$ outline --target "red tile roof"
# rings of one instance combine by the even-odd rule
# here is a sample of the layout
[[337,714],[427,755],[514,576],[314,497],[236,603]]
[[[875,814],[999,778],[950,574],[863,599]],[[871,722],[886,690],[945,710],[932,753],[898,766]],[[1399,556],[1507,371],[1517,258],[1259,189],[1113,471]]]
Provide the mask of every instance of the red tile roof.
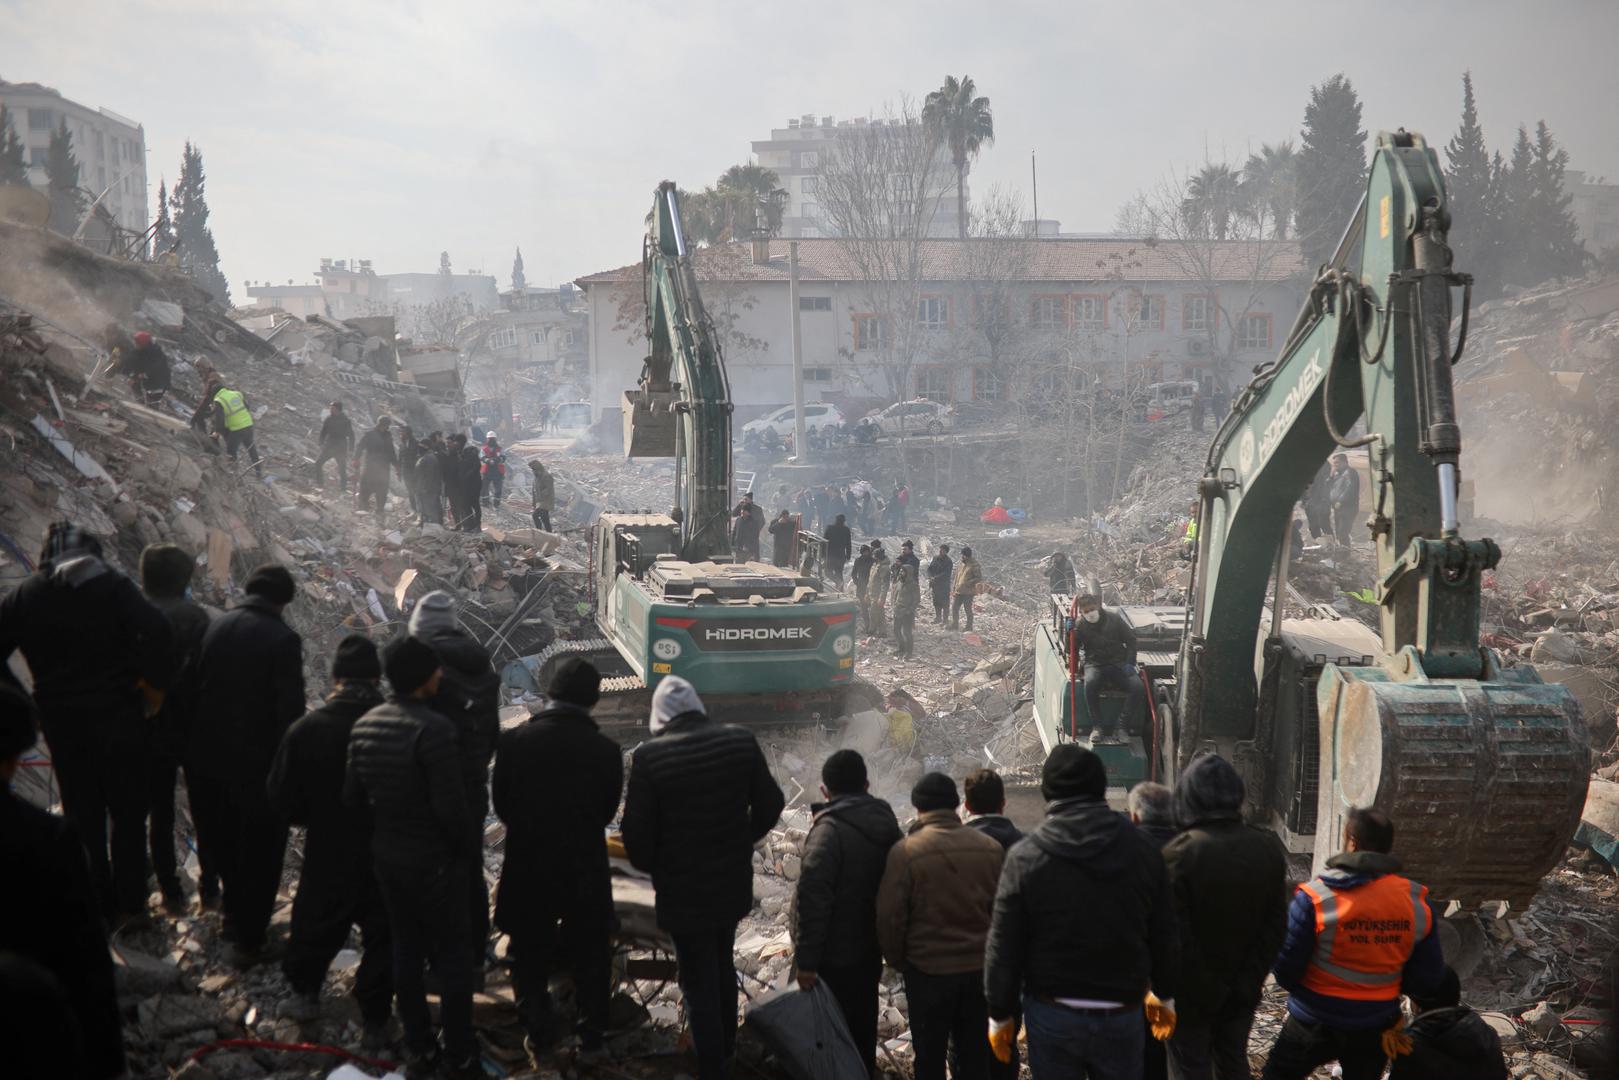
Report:
[[[1246,281],[1255,276],[1264,281],[1285,281],[1301,275],[1304,264],[1296,241],[1234,241],[1201,243],[1196,251],[1181,255],[1174,250],[1176,242],[1133,239],[1052,239],[1031,240],[928,239],[920,242],[925,282],[967,281],[984,275],[970,256],[970,244],[1014,243],[1026,246],[1029,252],[1018,258],[994,256],[1001,265],[1018,263],[1018,280],[1057,283],[1115,280],[1150,282],[1196,282],[1203,276],[1191,269],[1202,262],[1214,262],[1219,280]],[[772,239],[768,263],[753,263],[750,243],[738,242],[698,250],[695,259],[700,280],[786,281],[788,277],[788,240]],[[798,239],[801,281],[855,282],[860,280],[839,239],[831,238]],[[582,287],[641,281],[639,263],[578,278],[575,283]]]

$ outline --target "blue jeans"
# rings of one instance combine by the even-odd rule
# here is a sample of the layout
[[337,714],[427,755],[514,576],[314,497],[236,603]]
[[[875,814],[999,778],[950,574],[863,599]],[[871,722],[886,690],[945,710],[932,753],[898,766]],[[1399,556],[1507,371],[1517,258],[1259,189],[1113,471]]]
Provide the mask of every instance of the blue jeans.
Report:
[[1023,1003],[1030,1067],[1035,1080],[1140,1080],[1143,1074],[1144,1018],[1141,1007],[1126,1007],[1110,1014],[1084,1013],[1026,996]]
[[1101,705],[1101,694],[1104,688],[1110,687],[1126,693],[1126,700],[1118,719],[1128,731],[1145,702],[1145,689],[1135,664],[1119,664],[1100,666],[1086,663],[1084,670],[1084,690],[1089,720],[1093,729],[1098,729],[1105,735],[1112,735],[1119,723],[1105,719]]

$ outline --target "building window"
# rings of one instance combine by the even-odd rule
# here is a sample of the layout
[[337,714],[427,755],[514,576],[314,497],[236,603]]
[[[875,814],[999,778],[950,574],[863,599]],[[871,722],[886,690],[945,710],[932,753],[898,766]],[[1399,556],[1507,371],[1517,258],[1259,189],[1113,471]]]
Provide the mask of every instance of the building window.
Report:
[[884,325],[881,317],[873,314],[859,314],[854,316],[855,349],[864,351],[881,349],[885,342]]
[[54,125],[52,112],[47,109],[35,109],[29,108],[27,112],[27,126],[29,131],[49,131],[53,129]]
[[1000,376],[994,369],[985,367],[978,367],[973,369],[973,395],[975,400],[982,401],[1000,401],[1002,396],[1002,384]]
[[48,155],[48,147],[44,146],[35,146],[30,149],[30,161],[32,165],[43,166],[46,164]]
[[1055,331],[1063,328],[1065,316],[1065,305],[1063,296],[1043,296],[1033,299],[1031,309],[1031,323],[1035,330]]
[[941,403],[948,403],[951,399],[951,369],[944,366],[926,366],[918,370],[916,383],[918,397]]
[[1074,297],[1074,317],[1075,329],[1081,332],[1099,332],[1106,328],[1106,298],[1099,295],[1080,295]]
[[937,330],[946,328],[949,321],[949,307],[947,298],[934,296],[929,297],[925,296],[918,300],[917,313],[917,321],[923,328]]
[[799,301],[800,312],[830,312],[832,308],[832,301],[830,297],[822,297],[800,296]]
[[494,331],[489,335],[489,347],[494,350],[516,346],[516,332],[511,327]]
[[803,382],[831,382],[833,378],[833,369],[825,367],[804,368],[803,377]]
[[1189,332],[1208,332],[1212,327],[1210,297],[1201,295],[1182,297],[1182,330]]
[[800,166],[804,168],[817,168],[819,164],[819,156],[817,151],[806,151],[801,153],[800,158]]
[[562,337],[561,346],[565,348],[573,346],[575,339],[573,329],[567,329],[562,332]]
[[1139,306],[1137,316],[1137,330],[1163,330],[1165,325],[1164,314],[1164,297],[1157,295],[1144,295],[1139,298]]
[[1238,324],[1235,347],[1240,350],[1270,349],[1271,345],[1272,327],[1272,316],[1268,314],[1249,314],[1242,317]]
[[800,211],[800,216],[807,218],[818,218],[820,215],[820,210],[818,204],[806,202],[801,204]]
[[818,194],[818,176],[806,176],[801,179],[800,186],[801,194],[806,197],[814,196]]
[[531,331],[531,344],[544,344],[546,337],[546,333],[542,330]]

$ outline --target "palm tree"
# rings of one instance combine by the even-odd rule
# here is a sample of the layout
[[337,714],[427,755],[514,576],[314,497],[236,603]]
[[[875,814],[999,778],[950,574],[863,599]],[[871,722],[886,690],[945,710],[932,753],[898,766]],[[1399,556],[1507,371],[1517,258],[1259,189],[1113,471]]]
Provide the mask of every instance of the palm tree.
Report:
[[967,213],[964,186],[964,177],[969,161],[977,156],[981,148],[994,142],[994,133],[991,106],[988,97],[974,97],[976,88],[971,76],[963,76],[959,82],[954,76],[947,76],[941,88],[928,94],[924,103],[923,120],[933,134],[948,145],[957,174],[959,236],[965,240],[967,233]]
[[1241,198],[1245,213],[1263,227],[1267,216],[1275,239],[1286,239],[1295,210],[1297,193],[1296,162],[1297,156],[1292,140],[1285,140],[1277,144],[1263,144],[1259,152],[1251,154],[1242,171]]
[[1219,241],[1229,237],[1231,219],[1240,206],[1240,173],[1224,163],[1208,163],[1188,180],[1185,198],[1182,203],[1182,217],[1189,231],[1198,236],[1210,236]]
[[785,195],[778,174],[773,170],[754,164],[731,165],[719,178],[713,190],[726,204],[729,231],[733,239],[743,232],[762,226],[771,236],[779,232],[785,208]]

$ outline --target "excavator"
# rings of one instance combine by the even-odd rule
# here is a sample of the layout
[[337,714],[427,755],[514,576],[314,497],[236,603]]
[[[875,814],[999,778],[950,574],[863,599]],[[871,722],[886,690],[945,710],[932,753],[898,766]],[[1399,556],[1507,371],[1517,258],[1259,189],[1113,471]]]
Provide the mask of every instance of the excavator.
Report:
[[[1460,911],[1526,907],[1577,828],[1589,778],[1588,736],[1577,701],[1563,685],[1544,683],[1532,665],[1508,666],[1480,641],[1480,584],[1502,557],[1493,540],[1463,538],[1458,519],[1462,449],[1451,374],[1465,347],[1472,278],[1455,270],[1446,237],[1452,221],[1437,157],[1420,135],[1402,130],[1378,135],[1365,195],[1329,263],[1322,267],[1277,359],[1258,366],[1214,435],[1197,488],[1196,547],[1186,606],[1121,608],[1137,633],[1147,709],[1136,736],[1098,746],[1116,783],[1151,778],[1170,783],[1200,754],[1217,751],[1233,762],[1246,781],[1248,820],[1274,828],[1297,859],[1319,873],[1338,846],[1349,809],[1375,805],[1394,819],[1403,870]],[[1307,618],[1286,618],[1290,525],[1296,504],[1327,455],[1365,447],[1371,466],[1373,508],[1367,524],[1376,547],[1378,633],[1322,605]],[[1046,747],[1083,738],[1090,729],[1072,630],[1076,597],[1055,595],[1036,635],[1036,721]],[[1463,294],[1455,347],[1451,343],[1454,290]]]
[[[680,217],[680,201],[675,184],[666,180],[657,188],[643,251],[643,284],[649,352],[638,387],[626,391],[623,408],[626,457],[675,459],[675,499],[673,513],[602,513],[592,527],[590,582],[599,638],[556,642],[536,659],[540,686],[567,656],[586,655],[605,675],[596,717],[607,725],[645,724],[652,689],[669,674],[689,679],[715,718],[753,724],[827,723],[874,693],[856,678],[855,602],[825,591],[821,578],[794,568],[816,560],[795,557],[791,568],[734,558],[731,539],[732,401],[720,343],[703,305]],[[799,556],[814,550],[812,538],[800,537]]]

